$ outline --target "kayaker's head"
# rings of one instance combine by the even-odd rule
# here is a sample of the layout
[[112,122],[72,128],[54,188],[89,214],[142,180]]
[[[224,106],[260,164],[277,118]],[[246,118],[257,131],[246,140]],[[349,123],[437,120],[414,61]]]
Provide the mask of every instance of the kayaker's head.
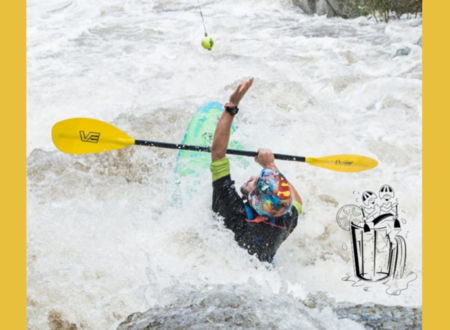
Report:
[[365,191],[362,195],[362,201],[364,205],[369,206],[374,205],[377,197],[376,198],[376,194],[371,191]]
[[251,177],[241,188],[241,192],[246,196],[249,203],[256,211],[260,216],[277,217],[282,216],[290,210],[292,205],[293,200],[289,183],[281,173],[273,169],[263,168],[259,177]]
[[257,186],[258,176],[251,176],[241,187],[241,193],[247,197],[248,197],[249,194],[255,190]]
[[386,184],[380,188],[379,195],[380,198],[386,200],[384,201],[388,201],[393,198],[394,198],[394,193],[393,188]]

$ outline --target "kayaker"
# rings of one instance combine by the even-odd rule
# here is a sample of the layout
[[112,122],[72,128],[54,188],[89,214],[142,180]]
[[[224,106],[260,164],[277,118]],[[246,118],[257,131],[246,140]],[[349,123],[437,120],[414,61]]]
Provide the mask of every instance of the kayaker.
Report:
[[219,120],[216,129],[212,145],[212,162],[211,167],[213,186],[213,211],[219,214],[223,219],[225,226],[234,232],[237,243],[242,247],[247,249],[250,254],[254,254],[262,261],[271,262],[276,252],[282,243],[296,227],[298,216],[302,210],[302,201],[297,191],[276,167],[273,153],[268,149],[259,149],[255,161],[260,164],[263,168],[259,176],[252,176],[241,188],[242,198],[236,190],[234,183],[230,176],[230,163],[226,153],[230,137],[230,130],[233,119],[238,112],[238,106],[241,100],[253,83],[253,79],[249,79],[239,85],[231,95]]

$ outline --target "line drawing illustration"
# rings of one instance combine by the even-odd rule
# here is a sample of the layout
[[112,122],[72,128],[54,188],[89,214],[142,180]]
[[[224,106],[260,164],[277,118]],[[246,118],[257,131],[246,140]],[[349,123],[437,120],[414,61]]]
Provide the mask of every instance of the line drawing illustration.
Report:
[[[382,282],[389,287],[388,294],[397,295],[407,288],[409,283],[416,279],[417,275],[411,272],[406,273],[407,247],[405,238],[402,234],[402,222],[399,218],[399,209],[394,190],[390,185],[384,184],[377,193],[367,190],[360,195],[360,205],[354,204],[346,204],[339,209],[336,215],[336,221],[340,228],[350,233],[351,250],[356,281],[373,282]],[[400,290],[392,290],[391,287],[396,286],[390,283],[394,280],[404,280]],[[351,276],[343,277],[343,281],[351,281]]]

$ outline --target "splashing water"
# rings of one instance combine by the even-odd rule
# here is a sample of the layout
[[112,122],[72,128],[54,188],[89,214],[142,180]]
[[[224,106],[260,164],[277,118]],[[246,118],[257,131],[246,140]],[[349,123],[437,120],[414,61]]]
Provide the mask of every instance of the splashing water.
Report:
[[[216,44],[211,52],[201,49],[202,25],[195,2],[183,1],[52,0],[44,2],[28,1],[28,237],[28,329],[54,329],[56,324],[72,324],[85,329],[113,329],[130,314],[152,308],[151,312],[167,322],[171,313],[204,319],[213,315],[212,321],[225,327],[238,324],[249,327],[355,329],[357,325],[348,320],[339,320],[332,310],[306,310],[302,302],[309,294],[323,291],[338,301],[409,306],[421,306],[421,47],[416,44],[421,35],[421,18],[405,18],[385,24],[362,18],[348,20],[305,15],[288,1],[257,0],[202,2],[202,10]],[[212,217],[210,173],[206,173],[194,196],[181,207],[173,204],[173,194],[179,187],[174,181],[175,151],[136,147],[95,155],[67,155],[55,150],[50,137],[52,124],[69,117],[91,117],[110,122],[135,138],[179,143],[190,118],[199,106],[214,99],[224,103],[238,82],[249,76],[255,77],[254,85],[240,105],[235,137],[251,150],[266,146],[279,153],[320,156],[342,153],[363,154],[377,159],[380,164],[375,170],[352,174],[338,173],[291,162],[278,162],[279,167],[304,198],[304,212],[295,231],[278,251],[274,265],[263,265],[234,243],[233,235]],[[334,217],[340,206],[354,202],[354,191],[375,190],[387,183],[395,188],[405,225],[408,248],[407,270],[419,275],[399,296],[387,295],[384,287],[364,291],[341,280],[352,268],[351,250],[342,246],[350,243],[348,235],[338,227]],[[258,171],[258,165],[242,166],[231,157],[233,176],[238,184]],[[407,56],[393,56],[403,46],[412,49]],[[274,308],[269,300],[290,307]]]

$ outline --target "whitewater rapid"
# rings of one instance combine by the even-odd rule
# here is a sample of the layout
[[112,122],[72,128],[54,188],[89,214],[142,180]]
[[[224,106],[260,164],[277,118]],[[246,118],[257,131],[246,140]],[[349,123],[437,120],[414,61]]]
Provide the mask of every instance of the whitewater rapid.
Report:
[[[209,309],[225,312],[223,305],[240,303],[247,320],[264,319],[265,325],[277,324],[280,329],[299,328],[356,329],[355,322],[339,319],[331,310],[304,312],[302,300],[321,291],[337,302],[378,303],[386,305],[421,306],[422,209],[421,204],[421,125],[422,49],[417,43],[423,30],[421,17],[407,17],[384,24],[363,17],[349,20],[305,15],[288,1],[258,0],[201,2],[208,32],[216,43],[211,53],[201,48],[203,28],[196,1],[51,0],[43,2],[32,0],[27,2],[27,146],[28,161],[27,206],[27,288],[29,329],[53,329],[58,322],[75,324],[79,329],[115,329],[129,314],[153,308],[163,314],[176,307],[189,314],[182,302],[192,299],[211,303],[189,313],[202,316]],[[190,118],[199,106],[213,99],[224,103],[239,81],[254,76],[254,85],[240,105],[235,137],[251,151],[264,146],[280,153],[319,156],[343,153],[362,154],[379,160],[379,166],[373,170],[354,174],[337,173],[295,162],[278,162],[279,167],[300,192],[304,202],[304,214],[300,216],[298,227],[277,252],[274,265],[263,265],[235,244],[232,234],[214,219],[211,210],[211,188],[209,172],[197,184],[197,193],[180,207],[172,201],[177,189],[184,189],[189,182],[178,184],[174,181],[175,151],[138,147],[94,155],[68,155],[57,151],[51,140],[51,126],[58,121],[73,117],[90,117],[110,122],[135,138],[179,143]],[[349,235],[336,224],[336,213],[343,204],[356,204],[363,190],[377,191],[384,183],[393,186],[398,199],[408,250],[405,285],[400,294],[388,294],[389,288],[381,283],[369,284],[344,281],[354,274]],[[244,166],[231,156],[232,174],[238,184],[259,170],[253,161]],[[271,307],[267,300],[290,305],[287,309]],[[406,56],[395,56],[398,48],[410,50]]]

